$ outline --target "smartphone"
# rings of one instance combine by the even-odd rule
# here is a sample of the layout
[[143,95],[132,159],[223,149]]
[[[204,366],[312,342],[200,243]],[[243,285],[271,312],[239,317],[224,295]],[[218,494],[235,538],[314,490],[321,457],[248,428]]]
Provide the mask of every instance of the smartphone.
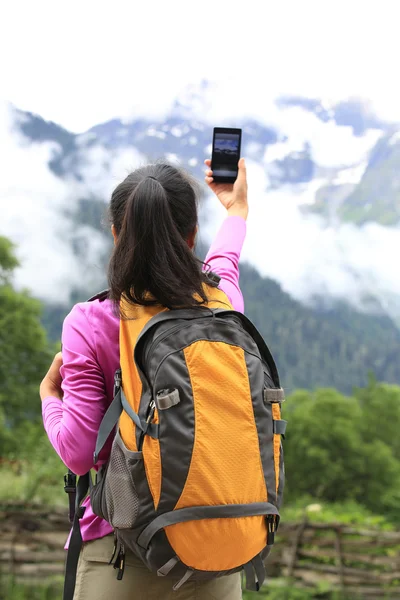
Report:
[[213,172],[213,178],[216,183],[234,183],[238,174],[238,162],[240,158],[242,130],[237,128],[231,128],[215,127],[213,131],[213,138],[211,164],[211,168]]

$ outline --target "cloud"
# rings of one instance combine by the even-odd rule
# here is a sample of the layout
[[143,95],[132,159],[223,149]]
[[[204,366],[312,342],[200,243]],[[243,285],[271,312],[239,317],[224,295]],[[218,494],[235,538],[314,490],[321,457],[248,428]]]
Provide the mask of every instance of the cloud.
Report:
[[[334,121],[323,122],[313,113],[306,112],[300,108],[295,107],[284,110],[278,110],[274,112],[274,122],[280,133],[289,139],[284,145],[285,155],[292,151],[303,150],[305,143],[310,144],[313,159],[319,167],[338,167],[342,165],[358,164],[374,146],[383,132],[376,130],[368,130],[364,136],[354,136],[353,132],[351,127],[338,127]],[[277,150],[273,146],[269,149],[272,153]],[[266,158],[269,159],[268,150]]]
[[[63,179],[56,176],[48,167],[49,160],[59,149],[55,143],[31,143],[21,135],[16,127],[16,115],[10,105],[0,103],[0,155],[5,157],[0,182],[0,235],[7,236],[16,243],[18,256],[23,267],[16,271],[15,283],[18,287],[30,289],[35,296],[56,303],[67,303],[72,288],[81,286],[83,280],[88,288],[96,286],[96,282],[104,280],[100,264],[100,257],[104,251],[105,239],[102,232],[80,223],[74,214],[78,209],[78,201],[83,198],[96,198],[105,205],[114,186],[126,176],[129,171],[144,159],[133,149],[123,149],[111,153],[100,146],[94,146],[81,153],[79,166],[82,182],[71,176]],[[73,252],[78,244],[81,252]]]
[[[248,161],[249,198],[250,210],[248,222],[248,233],[242,253],[242,260],[250,262],[263,274],[278,281],[286,292],[303,302],[312,303],[317,295],[324,299],[343,300],[360,309],[365,309],[367,296],[375,299],[375,304],[388,315],[398,319],[400,315],[400,279],[397,275],[397,258],[400,254],[400,232],[398,228],[389,229],[376,224],[369,224],[362,227],[356,227],[350,224],[340,224],[329,226],[318,216],[303,213],[302,206],[309,198],[314,196],[315,190],[322,182],[283,187],[278,190],[267,191],[268,178],[262,166],[252,161]],[[220,207],[217,199],[211,196],[203,210],[207,221],[202,233],[202,239],[211,240],[224,216],[224,210]]]
[[[321,167],[335,167],[359,163],[373,147],[382,134],[381,130],[368,130],[364,136],[355,136],[351,127],[338,127],[334,121],[323,122],[314,114],[299,107],[279,108],[276,103],[276,97],[257,94],[251,102],[244,104],[242,98],[234,96],[230,80],[220,82],[211,82],[205,86],[192,88],[192,94],[196,93],[196,101],[191,100],[190,94],[182,114],[190,121],[197,119],[211,125],[220,124],[230,126],[241,126],[243,121],[248,118],[253,119],[276,130],[282,142],[268,147],[265,158],[266,162],[281,158],[292,152],[302,151],[306,143],[311,144],[313,160]],[[248,143],[244,134],[243,144]]]
[[[242,258],[256,266],[262,274],[277,280],[288,293],[304,302],[312,302],[315,296],[345,300],[360,308],[365,307],[365,297],[372,296],[384,311],[396,318],[400,316],[400,280],[397,276],[395,259],[400,253],[399,228],[390,229],[374,224],[357,227],[347,224],[328,225],[320,217],[304,212],[304,206],[313,203],[316,191],[333,175],[336,182],[356,184],[362,175],[369,151],[380,133],[372,131],[361,137],[355,137],[350,129],[319,121],[316,117],[295,108],[279,112],[276,106],[270,116],[282,130],[282,142],[268,149],[253,147],[254,158],[248,160],[250,211],[248,226],[249,234],[244,246]],[[23,267],[17,271],[16,282],[21,287],[29,287],[36,296],[55,302],[67,302],[72,288],[84,283],[88,287],[103,279],[100,264],[105,242],[104,234],[76,219],[79,199],[97,198],[101,205],[107,201],[113,188],[131,169],[144,162],[144,158],[131,146],[111,150],[96,142],[86,147],[87,134],[79,138],[74,163],[79,179],[70,175],[63,179],[57,178],[48,167],[49,160],[59,149],[55,143],[28,143],[15,126],[15,112],[7,105],[0,105],[0,152],[7,158],[0,184],[0,235],[9,235],[18,245],[18,251]],[[315,158],[324,169],[309,183],[282,187],[276,190],[269,189],[269,171],[274,160],[302,147],[309,140]],[[215,198],[209,198],[202,208],[202,241],[210,241],[225,213]],[[77,255],[72,249],[78,245],[82,245]],[[200,112],[191,116],[193,120],[200,118]]]

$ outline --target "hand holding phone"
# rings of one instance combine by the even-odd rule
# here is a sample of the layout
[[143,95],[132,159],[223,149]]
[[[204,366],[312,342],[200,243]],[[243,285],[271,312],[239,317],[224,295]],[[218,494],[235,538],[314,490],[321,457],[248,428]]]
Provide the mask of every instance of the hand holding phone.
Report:
[[221,203],[226,209],[229,216],[239,216],[246,220],[248,215],[247,186],[247,180],[245,160],[241,158],[238,164],[238,175],[234,184],[230,183],[215,183],[213,176],[213,171],[210,169],[212,163],[210,159],[205,160],[205,163],[209,168],[206,172],[206,182],[209,187],[216,195]]

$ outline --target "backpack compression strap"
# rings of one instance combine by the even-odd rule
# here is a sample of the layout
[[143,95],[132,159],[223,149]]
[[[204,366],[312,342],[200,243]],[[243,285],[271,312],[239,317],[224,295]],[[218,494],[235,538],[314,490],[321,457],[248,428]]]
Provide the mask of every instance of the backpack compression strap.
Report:
[[69,542],[66,564],[63,596],[63,600],[73,600],[78,562],[83,542],[80,527],[80,519],[83,517],[86,507],[80,506],[89,491],[90,472],[80,477],[78,481],[76,495],[75,512],[71,536]]
[[121,370],[119,369],[115,372],[114,383],[114,398],[107,410],[100,425],[93,459],[94,464],[97,464],[99,455],[110,435],[115,429],[123,410],[126,412],[135,424],[137,428],[154,439],[157,439],[159,435],[159,427],[157,424],[149,423],[142,419],[134,411],[128,402],[121,386]]
[[76,485],[77,477],[69,468],[67,473],[64,477],[64,491],[68,494],[69,508],[69,520],[72,525],[74,519],[75,513],[76,493],[77,489]]

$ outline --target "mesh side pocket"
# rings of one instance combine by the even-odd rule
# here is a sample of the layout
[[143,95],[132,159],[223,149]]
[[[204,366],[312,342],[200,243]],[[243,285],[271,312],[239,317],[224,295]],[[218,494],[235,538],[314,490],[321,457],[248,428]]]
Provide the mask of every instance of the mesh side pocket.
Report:
[[139,500],[132,473],[135,468],[143,459],[142,452],[133,452],[128,450],[125,446],[118,431],[114,440],[109,462],[106,478],[104,484],[104,491],[106,508],[109,521],[114,528],[123,529],[133,528],[139,509]]

